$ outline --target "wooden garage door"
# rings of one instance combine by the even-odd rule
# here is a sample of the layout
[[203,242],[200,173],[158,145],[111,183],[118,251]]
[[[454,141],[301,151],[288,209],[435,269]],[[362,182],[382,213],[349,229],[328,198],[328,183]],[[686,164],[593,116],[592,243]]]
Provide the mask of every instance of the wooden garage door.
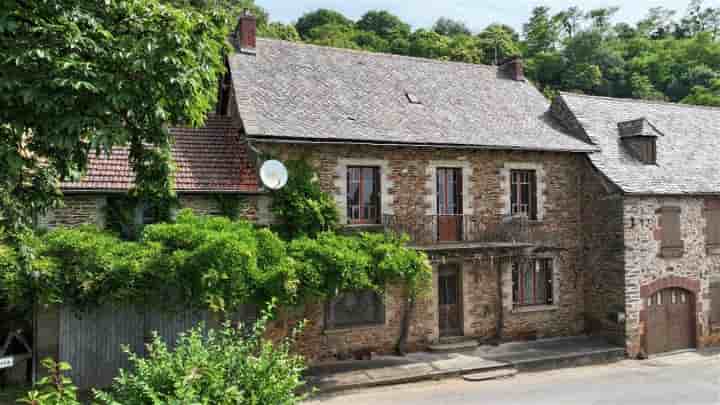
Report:
[[679,288],[669,288],[660,291],[647,299],[646,349],[649,354],[659,353],[695,347],[695,330],[694,299],[692,293]]

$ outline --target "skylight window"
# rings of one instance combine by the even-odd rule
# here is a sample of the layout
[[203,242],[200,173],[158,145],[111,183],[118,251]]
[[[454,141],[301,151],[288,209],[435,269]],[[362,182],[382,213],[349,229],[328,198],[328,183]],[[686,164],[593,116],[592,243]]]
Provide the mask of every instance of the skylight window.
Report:
[[422,103],[419,98],[416,97],[416,95],[410,92],[407,92],[405,93],[408,100],[411,104],[422,104]]

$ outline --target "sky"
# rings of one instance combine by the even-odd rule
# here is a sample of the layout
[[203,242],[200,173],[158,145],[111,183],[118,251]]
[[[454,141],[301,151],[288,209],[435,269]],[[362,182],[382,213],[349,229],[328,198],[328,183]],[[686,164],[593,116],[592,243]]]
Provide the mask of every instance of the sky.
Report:
[[[479,31],[488,25],[495,22],[505,23],[519,30],[527,20],[533,8],[540,5],[549,6],[554,13],[574,5],[586,10],[620,5],[620,10],[615,18],[616,21],[635,22],[644,17],[648,9],[659,6],[677,10],[680,15],[684,14],[690,0],[520,0],[340,0],[255,0],[257,4],[268,10],[272,21],[292,22],[304,13],[319,8],[336,9],[352,19],[356,19],[370,9],[385,9],[399,16],[415,28],[430,27],[437,18],[443,16],[463,21],[474,31]],[[720,0],[705,0],[705,6],[720,7]]]

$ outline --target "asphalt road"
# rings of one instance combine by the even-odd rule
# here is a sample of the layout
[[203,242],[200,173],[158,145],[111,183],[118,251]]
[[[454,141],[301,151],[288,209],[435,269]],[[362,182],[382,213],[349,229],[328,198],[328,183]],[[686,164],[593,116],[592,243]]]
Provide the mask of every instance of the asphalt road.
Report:
[[512,405],[516,404],[549,405],[577,404],[584,405],[639,404],[660,405],[672,404],[683,405],[709,404],[720,405],[720,355],[703,355],[696,353],[685,353],[643,361],[626,360],[616,364],[520,374],[508,379],[479,382],[467,382],[459,378],[439,381],[369,389],[330,396],[322,396],[306,401],[306,405],[385,405],[394,404],[443,405],[475,404],[490,405]]

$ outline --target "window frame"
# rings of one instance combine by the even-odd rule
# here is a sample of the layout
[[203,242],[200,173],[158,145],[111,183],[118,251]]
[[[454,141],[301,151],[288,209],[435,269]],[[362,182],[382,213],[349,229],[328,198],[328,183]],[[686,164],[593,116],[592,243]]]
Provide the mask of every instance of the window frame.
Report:
[[[435,171],[437,216],[459,216],[464,214],[463,183],[463,169],[459,167],[437,167]],[[447,209],[450,194],[454,199],[454,209],[450,210]],[[451,187],[448,181],[450,173],[453,173],[453,181]],[[452,193],[449,192],[450,188],[453,188]]]
[[[557,286],[555,280],[555,262],[553,258],[541,257],[525,260],[516,260],[511,263],[512,297],[513,307],[520,308],[548,306],[553,306],[557,304],[555,294]],[[525,292],[524,286],[527,285],[526,274],[526,270],[528,265],[532,265],[530,272],[532,275],[532,299],[528,301],[524,300]],[[544,279],[546,284],[545,297],[544,301],[539,300],[537,295],[538,285],[538,275],[544,273]]]
[[[538,220],[538,208],[537,181],[538,177],[536,169],[510,169],[510,212],[511,216],[524,216],[531,220]],[[518,207],[527,206],[526,211]],[[523,191],[523,186],[527,186],[527,191]]]
[[[367,165],[349,165],[346,169],[346,211],[347,223],[351,225],[377,225],[381,223],[382,219],[381,207],[382,199],[381,168],[377,166]],[[371,197],[371,204],[367,205],[363,202],[366,180],[363,172],[368,169],[373,171],[372,180],[373,178],[373,191],[376,195]],[[358,193],[357,204],[352,204],[351,199],[351,191],[354,178],[353,174],[359,170],[358,185]],[[363,217],[362,213],[364,207],[370,207],[368,210],[372,209],[373,204],[375,215],[374,219],[369,213],[367,217]],[[354,213],[354,209],[357,209],[357,219]]]
[[[326,330],[338,330],[362,327],[383,326],[386,322],[386,311],[385,298],[378,292],[371,290],[363,290],[361,291],[347,292],[341,293],[325,302],[324,321],[324,326]],[[378,308],[375,310],[378,311],[376,319],[369,321],[366,320],[345,322],[337,323],[336,312],[334,305],[338,304],[340,299],[346,294],[373,294]]]

